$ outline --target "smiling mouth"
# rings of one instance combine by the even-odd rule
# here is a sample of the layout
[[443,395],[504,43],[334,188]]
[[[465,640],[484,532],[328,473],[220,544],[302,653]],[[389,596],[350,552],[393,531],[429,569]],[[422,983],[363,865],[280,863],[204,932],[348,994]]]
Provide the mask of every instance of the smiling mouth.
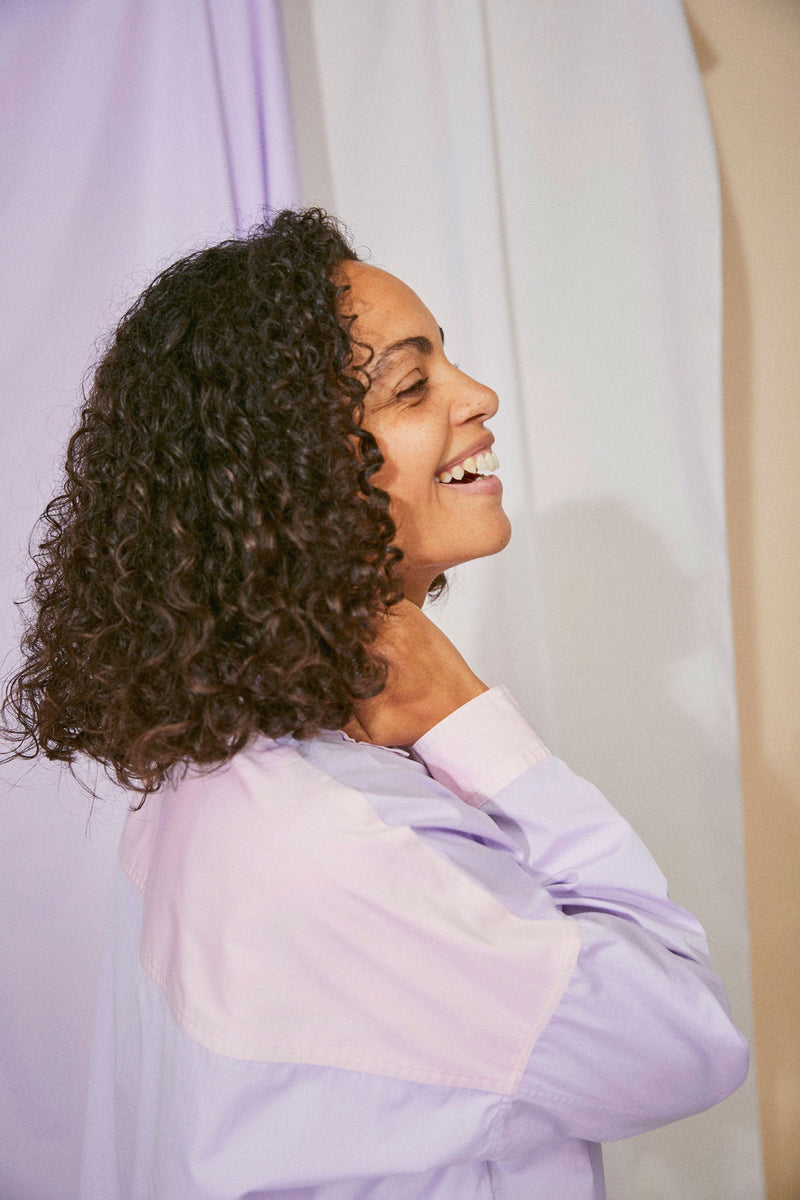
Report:
[[499,468],[499,461],[493,450],[489,449],[474,456],[470,456],[435,476],[435,481],[442,484],[462,484],[473,482],[477,479],[491,474]]

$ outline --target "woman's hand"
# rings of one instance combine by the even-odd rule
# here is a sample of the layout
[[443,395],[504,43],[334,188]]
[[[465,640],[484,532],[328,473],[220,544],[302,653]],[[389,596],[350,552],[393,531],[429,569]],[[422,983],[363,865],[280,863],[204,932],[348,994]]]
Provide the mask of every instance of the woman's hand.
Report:
[[410,745],[450,713],[488,689],[473,672],[453,644],[418,607],[408,600],[404,600],[391,608],[386,616],[381,618],[373,648],[388,664],[387,683],[382,693],[373,699],[356,703],[356,716],[346,727],[346,733],[358,740],[384,745]]

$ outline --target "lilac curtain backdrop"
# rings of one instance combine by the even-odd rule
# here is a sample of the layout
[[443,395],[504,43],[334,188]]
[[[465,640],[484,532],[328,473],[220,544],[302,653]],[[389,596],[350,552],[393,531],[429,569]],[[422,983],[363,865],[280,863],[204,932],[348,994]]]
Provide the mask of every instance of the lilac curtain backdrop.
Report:
[[[158,269],[193,247],[249,225],[266,203],[276,206],[299,201],[280,8],[274,0],[232,4],[222,0],[8,0],[0,8],[0,86],[3,116],[0,233],[2,240],[2,377],[0,654],[7,669],[13,661],[18,630],[12,601],[23,591],[28,535],[58,478],[58,464],[79,396],[82,374],[95,356],[97,340]],[[90,821],[88,800],[67,774],[54,768],[18,764],[4,769],[0,813],[2,864],[0,875],[0,1197],[4,1200],[65,1200],[74,1194],[95,984],[109,900],[108,891],[124,797],[95,804]]]

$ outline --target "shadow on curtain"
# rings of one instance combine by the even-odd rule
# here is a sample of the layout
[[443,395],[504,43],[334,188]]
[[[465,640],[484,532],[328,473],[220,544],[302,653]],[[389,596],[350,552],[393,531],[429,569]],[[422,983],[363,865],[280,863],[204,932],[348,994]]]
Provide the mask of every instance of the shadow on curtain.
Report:
[[[292,0],[284,6],[305,202],[323,202],[349,223],[374,260],[410,282],[443,325],[453,360],[500,393],[501,410],[492,423],[514,537],[504,554],[457,571],[448,602],[431,610],[487,682],[507,681],[555,752],[598,783],[642,834],[671,879],[673,896],[701,916],[740,1026],[751,1028],[737,721],[732,661],[721,434],[721,310],[719,180],[702,84],[681,3],[578,5],[556,0],[503,4],[466,0],[375,5],[368,0]],[[609,1194],[616,1200],[753,1200],[763,1194],[754,1080],[715,1111],[606,1149]]]

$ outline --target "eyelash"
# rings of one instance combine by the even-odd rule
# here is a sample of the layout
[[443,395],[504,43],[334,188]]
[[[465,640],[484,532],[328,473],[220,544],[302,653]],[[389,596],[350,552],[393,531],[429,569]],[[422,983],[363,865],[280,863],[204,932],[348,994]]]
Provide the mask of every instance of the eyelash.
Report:
[[[422,377],[409,387],[397,393],[398,398],[404,398],[410,396],[423,395],[428,385],[428,377]],[[455,362],[451,365],[456,369],[460,369],[458,363]]]
[[398,398],[404,398],[410,396],[421,395],[427,387],[428,381],[428,377],[423,377],[410,386],[397,393]]

